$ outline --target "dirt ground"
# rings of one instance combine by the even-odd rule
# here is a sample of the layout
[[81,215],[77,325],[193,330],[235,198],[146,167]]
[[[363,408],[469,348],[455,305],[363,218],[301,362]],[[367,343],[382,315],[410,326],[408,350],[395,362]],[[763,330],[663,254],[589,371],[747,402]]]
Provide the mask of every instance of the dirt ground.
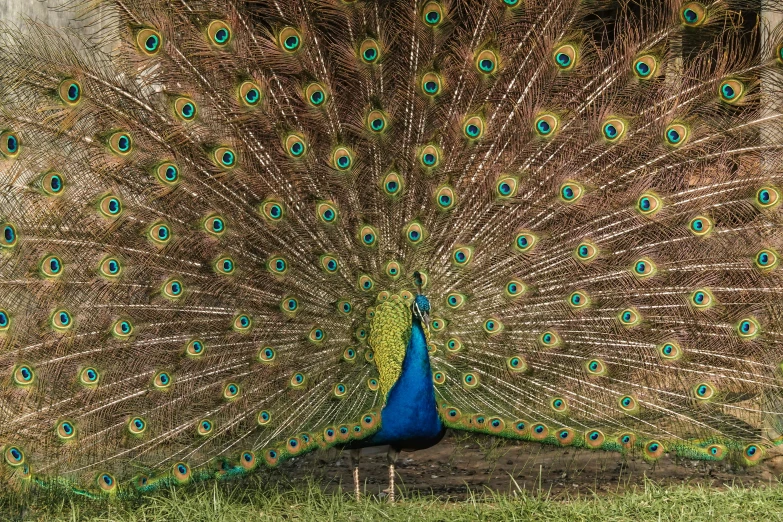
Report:
[[[616,453],[501,440],[489,437],[466,436],[449,433],[441,443],[429,449],[400,455],[396,467],[396,487],[407,495],[432,495],[462,499],[472,492],[483,493],[490,491],[509,493],[523,489],[532,494],[549,494],[556,497],[583,495],[619,493],[642,485],[647,477],[660,485],[688,484],[719,488],[729,485],[759,486],[776,483],[783,472],[783,456],[771,457],[754,467],[746,468],[728,462],[676,461],[666,454],[655,464],[646,463],[640,456],[624,456]],[[280,475],[297,480],[313,479],[327,489],[352,490],[352,476],[348,453],[332,452],[315,452],[283,464]],[[388,487],[388,471],[385,454],[361,457],[360,465],[362,488],[368,494],[384,496],[383,490]]]

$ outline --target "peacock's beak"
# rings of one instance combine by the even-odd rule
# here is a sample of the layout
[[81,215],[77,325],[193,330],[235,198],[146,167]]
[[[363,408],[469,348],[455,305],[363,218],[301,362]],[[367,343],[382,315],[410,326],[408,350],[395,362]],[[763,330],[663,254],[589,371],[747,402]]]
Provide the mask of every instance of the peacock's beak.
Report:
[[427,330],[429,330],[429,314],[428,312],[420,311],[420,319],[422,323],[423,323]]

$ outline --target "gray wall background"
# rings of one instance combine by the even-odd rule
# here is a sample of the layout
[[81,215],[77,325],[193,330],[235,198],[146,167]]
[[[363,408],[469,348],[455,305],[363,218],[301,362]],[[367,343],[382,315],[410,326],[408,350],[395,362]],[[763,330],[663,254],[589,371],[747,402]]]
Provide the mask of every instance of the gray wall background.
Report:
[[62,0],[6,0],[0,2],[0,20],[11,24],[20,25],[25,17],[54,26],[61,27],[70,25],[69,13],[56,11],[53,8],[60,4]]

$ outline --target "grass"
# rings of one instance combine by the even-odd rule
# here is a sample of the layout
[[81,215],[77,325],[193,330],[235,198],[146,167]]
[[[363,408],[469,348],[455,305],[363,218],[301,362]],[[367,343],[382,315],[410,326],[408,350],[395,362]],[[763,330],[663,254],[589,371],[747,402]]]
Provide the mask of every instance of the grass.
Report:
[[731,485],[718,489],[695,486],[658,487],[653,481],[619,495],[582,494],[556,497],[545,491],[530,494],[518,487],[507,494],[470,491],[465,499],[458,500],[404,493],[398,503],[391,505],[382,499],[370,497],[357,504],[347,493],[326,492],[314,481],[301,481],[297,485],[273,484],[258,478],[239,483],[204,483],[159,492],[134,500],[94,500],[42,490],[29,491],[24,495],[14,492],[0,492],[0,520],[156,522],[171,520],[233,522],[277,520],[296,521],[377,521],[396,520],[429,521],[519,520],[606,521],[719,521],[758,520],[783,521],[783,484],[775,483],[767,487],[749,488]]

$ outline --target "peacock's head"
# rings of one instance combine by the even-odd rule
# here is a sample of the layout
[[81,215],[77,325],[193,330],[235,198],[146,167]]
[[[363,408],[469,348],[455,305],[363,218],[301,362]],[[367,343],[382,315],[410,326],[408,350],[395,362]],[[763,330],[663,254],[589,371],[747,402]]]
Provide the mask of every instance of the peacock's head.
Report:
[[429,321],[430,304],[428,299],[423,294],[418,294],[413,302],[412,309],[414,320],[418,319],[424,327],[428,327]]

